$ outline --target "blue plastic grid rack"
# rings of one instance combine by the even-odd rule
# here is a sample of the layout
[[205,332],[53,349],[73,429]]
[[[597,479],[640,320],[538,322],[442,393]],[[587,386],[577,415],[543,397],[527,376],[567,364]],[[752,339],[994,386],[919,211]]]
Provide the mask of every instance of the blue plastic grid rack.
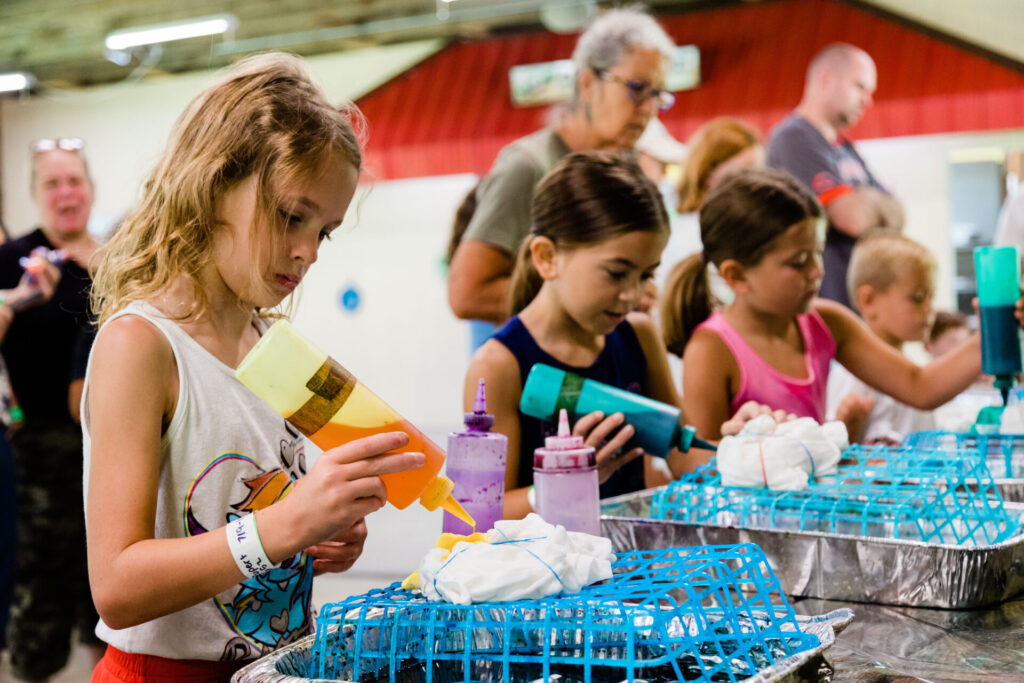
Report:
[[784,491],[722,486],[714,461],[655,493],[650,516],[657,519],[762,529],[811,531],[970,546],[997,543],[1015,535],[1020,524],[1007,511],[985,462],[976,450],[945,451],[914,448],[853,445],[844,452],[836,474],[812,480],[806,490]]
[[992,475],[997,478],[1024,479],[1024,435],[1016,434],[992,434],[962,433],[943,431],[924,431],[910,434],[904,440],[904,445],[921,449],[960,450],[976,450],[983,453],[988,467]]
[[580,592],[541,599],[461,605],[429,601],[417,592],[401,589],[399,584],[324,606],[318,618],[310,677],[358,681],[518,681],[555,680],[593,683],[641,679],[666,680],[740,681],[781,660],[820,645],[817,636],[800,632],[796,617],[762,551],[754,544],[635,551],[615,554],[612,580],[584,587]]

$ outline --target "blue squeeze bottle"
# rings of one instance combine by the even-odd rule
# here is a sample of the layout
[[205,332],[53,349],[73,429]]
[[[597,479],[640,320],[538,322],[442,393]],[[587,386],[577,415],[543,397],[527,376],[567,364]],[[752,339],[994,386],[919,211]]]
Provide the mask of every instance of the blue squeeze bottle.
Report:
[[558,369],[538,362],[531,369],[522,393],[520,407],[521,413],[552,423],[556,421],[559,409],[566,409],[572,421],[591,412],[602,411],[606,416],[620,411],[625,417],[625,423],[633,426],[636,432],[624,448],[642,447],[647,454],[665,458],[673,448],[686,452],[693,446],[713,451],[717,449],[714,444],[696,437],[694,427],[680,424],[681,411],[676,407],[593,380],[585,379],[573,373]]
[[1020,298],[1021,264],[1017,248],[1012,246],[1002,247],[985,246],[974,249],[975,270],[979,299],[983,373],[995,376],[994,386],[1000,390],[1005,405],[1016,374],[1022,372],[1021,335],[1014,314],[1016,302]]

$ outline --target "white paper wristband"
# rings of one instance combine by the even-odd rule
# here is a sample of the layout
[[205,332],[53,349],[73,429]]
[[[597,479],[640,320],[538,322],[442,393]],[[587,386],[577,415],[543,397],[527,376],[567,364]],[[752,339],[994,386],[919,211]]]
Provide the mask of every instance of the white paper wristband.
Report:
[[260,540],[256,526],[255,514],[249,514],[235,520],[227,525],[227,535],[229,547],[236,564],[241,572],[248,577],[259,576],[274,567],[267,556]]

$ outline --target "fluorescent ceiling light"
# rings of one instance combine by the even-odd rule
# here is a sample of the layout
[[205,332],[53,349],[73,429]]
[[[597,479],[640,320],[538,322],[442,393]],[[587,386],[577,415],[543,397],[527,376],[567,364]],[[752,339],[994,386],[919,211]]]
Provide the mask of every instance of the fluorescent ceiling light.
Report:
[[18,91],[30,88],[34,84],[35,80],[31,74],[20,72],[0,74],[0,92]]
[[221,34],[236,28],[238,24],[238,18],[232,14],[219,14],[181,21],[121,30],[110,33],[105,40],[105,46],[111,50],[122,50],[137,46],[162,43],[196,37]]

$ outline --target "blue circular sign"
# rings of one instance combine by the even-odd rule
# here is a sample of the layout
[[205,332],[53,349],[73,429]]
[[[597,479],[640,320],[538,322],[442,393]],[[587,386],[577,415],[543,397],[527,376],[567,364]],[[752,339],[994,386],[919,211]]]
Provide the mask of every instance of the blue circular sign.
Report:
[[340,297],[340,306],[346,311],[351,313],[356,311],[359,307],[361,303],[361,296],[357,288],[353,285],[347,285],[342,291]]

